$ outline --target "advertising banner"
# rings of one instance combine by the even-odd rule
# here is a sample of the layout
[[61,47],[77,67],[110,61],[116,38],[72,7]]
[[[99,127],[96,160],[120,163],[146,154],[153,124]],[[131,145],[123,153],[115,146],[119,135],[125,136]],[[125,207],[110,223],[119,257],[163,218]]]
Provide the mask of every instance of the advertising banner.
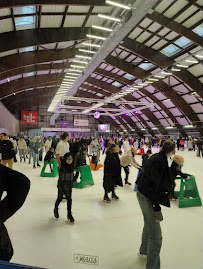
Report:
[[110,124],[99,124],[98,127],[98,132],[110,132]]
[[38,125],[38,112],[36,111],[21,111],[21,124],[24,125]]
[[78,119],[74,119],[74,126],[87,126],[85,127],[89,126],[89,120]]

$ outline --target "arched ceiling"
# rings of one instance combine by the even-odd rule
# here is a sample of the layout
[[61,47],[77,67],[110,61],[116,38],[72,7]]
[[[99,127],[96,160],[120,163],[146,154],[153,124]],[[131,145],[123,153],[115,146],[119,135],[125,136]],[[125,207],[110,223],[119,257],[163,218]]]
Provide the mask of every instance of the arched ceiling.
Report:
[[[180,0],[164,0],[156,2],[152,10],[146,13],[136,26],[127,33],[124,39],[113,48],[111,53],[101,62],[79,87],[75,96],[82,97],[103,99],[138,83],[148,81],[147,85],[124,96],[118,100],[126,100],[125,108],[129,110],[140,106],[129,105],[129,101],[151,102],[157,105],[143,109],[138,112],[114,117],[113,113],[109,116],[102,116],[100,121],[111,122],[117,130],[125,130],[129,132],[133,130],[140,135],[147,133],[154,135],[158,132],[164,135],[170,131],[166,127],[172,127],[183,135],[187,133],[186,125],[193,125],[195,130],[203,135],[203,67],[202,63],[203,57],[203,0],[192,1]],[[98,17],[99,13],[121,18],[127,22],[132,15],[130,11],[125,11],[120,8],[109,5],[104,1],[88,0],[84,1],[78,0],[23,0],[1,1],[0,8],[0,101],[13,113],[37,105],[44,104],[49,105],[56,94],[59,87],[80,49],[88,49],[82,43],[87,40],[86,34],[91,34],[93,24],[110,28],[116,26]],[[105,37],[109,36],[104,32],[94,29],[94,34]],[[141,1],[117,0],[124,4],[135,4]],[[107,104],[103,108],[120,108],[118,104]],[[148,78],[155,78],[156,75],[163,76],[156,81],[149,82]],[[177,67],[176,64],[187,65],[187,68]],[[162,75],[163,70],[172,75]],[[180,70],[179,72],[173,71],[172,67]],[[86,103],[85,107],[91,106]]]

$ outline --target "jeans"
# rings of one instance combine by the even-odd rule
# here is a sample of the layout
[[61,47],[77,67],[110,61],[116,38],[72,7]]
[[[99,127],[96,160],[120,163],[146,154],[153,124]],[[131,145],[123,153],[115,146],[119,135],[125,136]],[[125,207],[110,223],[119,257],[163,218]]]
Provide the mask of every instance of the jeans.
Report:
[[63,194],[66,197],[67,201],[67,210],[69,215],[71,214],[72,200],[72,192],[73,182],[71,181],[64,181],[66,180],[60,181],[59,179],[58,184],[58,195],[57,199],[55,203],[55,208],[59,208],[58,207],[63,198]]
[[33,158],[33,152],[34,152],[32,148],[29,148],[29,164],[31,161],[32,156]]
[[39,164],[39,154],[36,154],[33,150],[33,165],[37,164],[35,163]]
[[20,162],[21,160],[22,162],[22,158],[23,158],[25,162],[25,149],[19,149]]
[[160,223],[155,221],[155,211],[154,211],[150,200],[143,195],[138,191],[137,192],[137,197],[143,214],[144,220],[144,226],[142,234],[142,242],[140,248],[140,253],[147,255],[147,260],[146,269],[160,269],[160,252],[162,244],[162,235]]
[[127,167],[123,167],[123,168],[125,172],[125,181],[128,182],[129,172],[130,174],[129,166],[125,166]]

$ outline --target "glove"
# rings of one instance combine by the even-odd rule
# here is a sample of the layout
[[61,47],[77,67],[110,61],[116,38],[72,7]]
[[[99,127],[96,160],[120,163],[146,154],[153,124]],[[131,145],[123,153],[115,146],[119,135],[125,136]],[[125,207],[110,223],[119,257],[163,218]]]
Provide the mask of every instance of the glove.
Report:
[[163,216],[161,211],[157,211],[159,212],[155,212],[155,216],[156,222],[160,222],[163,221]]

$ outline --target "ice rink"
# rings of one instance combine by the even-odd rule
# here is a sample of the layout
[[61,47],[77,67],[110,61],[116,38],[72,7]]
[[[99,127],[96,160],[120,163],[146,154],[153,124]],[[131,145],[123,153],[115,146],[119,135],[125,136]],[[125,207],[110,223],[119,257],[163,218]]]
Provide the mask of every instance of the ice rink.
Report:
[[[23,173],[31,180],[31,190],[24,205],[6,224],[14,249],[14,255],[11,262],[53,269],[84,269],[88,268],[117,269],[145,269],[146,258],[138,255],[143,225],[143,219],[134,188],[134,183],[137,176],[137,170],[131,166],[129,180],[133,186],[117,187],[116,193],[119,197],[120,201],[113,201],[109,204],[103,203],[103,168],[92,172],[95,185],[80,189],[73,189],[73,215],[75,219],[75,225],[71,224],[67,221],[66,202],[61,203],[59,212],[60,217],[57,221],[52,214],[57,194],[57,178],[44,178],[40,177],[41,168],[33,169],[31,164],[16,162],[13,168]],[[163,236],[163,243],[161,253],[161,269],[203,269],[203,228],[203,207],[179,208],[177,201],[171,201],[171,208],[162,207],[164,220],[161,224]],[[184,156],[185,162],[182,171],[194,175],[196,179],[200,195],[203,198],[203,158],[196,157],[196,152],[185,151],[176,153]],[[74,254],[81,254],[97,256],[100,260],[98,265],[88,265],[74,262]],[[136,160],[141,164],[141,157],[136,155]],[[105,155],[101,155],[101,163],[103,163]],[[122,177],[124,180],[124,173],[122,169]]]

